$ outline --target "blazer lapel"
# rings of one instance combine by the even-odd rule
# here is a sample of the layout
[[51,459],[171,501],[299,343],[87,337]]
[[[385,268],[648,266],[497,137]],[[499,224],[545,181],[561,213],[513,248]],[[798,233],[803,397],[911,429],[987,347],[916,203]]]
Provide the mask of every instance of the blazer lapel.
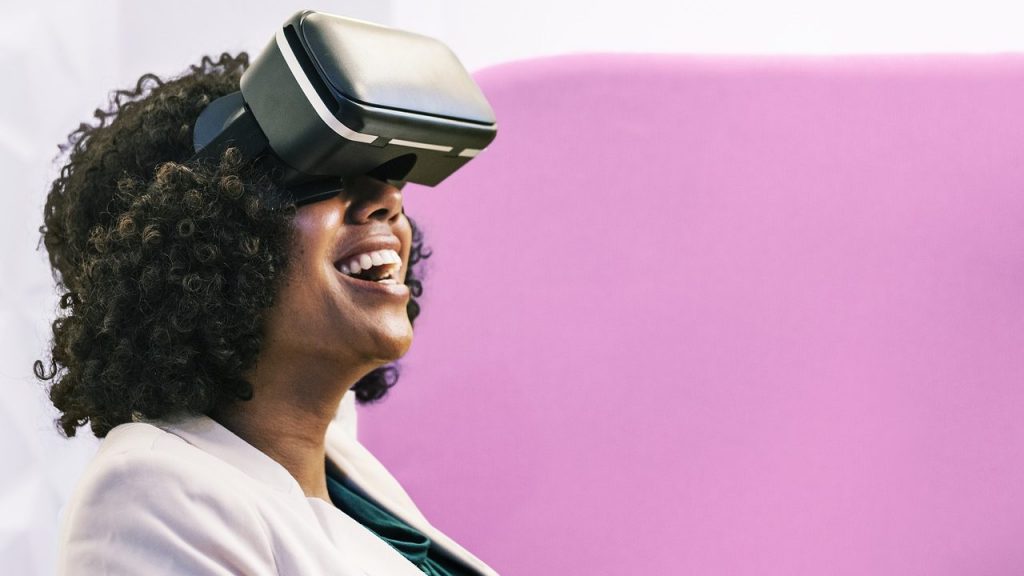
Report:
[[[330,503],[316,498],[309,499],[312,510],[328,537],[336,543],[344,542],[349,548],[338,548],[342,556],[348,561],[356,565],[364,576],[422,576],[422,572],[386,542],[353,519],[342,513]],[[352,550],[359,551],[353,554]]]
[[430,524],[395,479],[378,460],[349,433],[341,422],[335,420],[328,428],[326,446],[328,460],[335,466],[360,490],[366,495],[410,525],[425,534],[433,543],[469,568],[484,576],[498,576],[495,571]]

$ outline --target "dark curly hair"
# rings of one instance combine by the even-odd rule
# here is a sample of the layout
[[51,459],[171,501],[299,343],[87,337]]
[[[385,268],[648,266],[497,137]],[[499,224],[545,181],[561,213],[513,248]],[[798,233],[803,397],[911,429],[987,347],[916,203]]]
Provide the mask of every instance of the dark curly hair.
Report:
[[[61,414],[56,424],[67,437],[88,423],[98,438],[134,417],[159,418],[178,413],[207,413],[229,402],[251,398],[252,390],[242,374],[252,366],[261,347],[263,315],[274,300],[279,280],[287,266],[293,205],[283,206],[268,201],[277,191],[271,174],[229,149],[214,165],[191,164],[193,123],[208,102],[239,89],[239,78],[248,65],[248,54],[204,59],[181,76],[165,82],[152,74],[143,75],[133,89],[113,92],[106,109],[95,110],[96,124],[82,123],[61,148],[65,163],[48,193],[41,231],[61,297],[47,363],[35,361],[35,376],[49,384],[49,397]],[[399,379],[396,365],[376,368],[353,386],[359,402],[380,400]],[[421,231],[413,224],[413,244],[406,281],[412,294],[407,310],[411,322],[418,316],[422,285],[412,266],[426,257]]]

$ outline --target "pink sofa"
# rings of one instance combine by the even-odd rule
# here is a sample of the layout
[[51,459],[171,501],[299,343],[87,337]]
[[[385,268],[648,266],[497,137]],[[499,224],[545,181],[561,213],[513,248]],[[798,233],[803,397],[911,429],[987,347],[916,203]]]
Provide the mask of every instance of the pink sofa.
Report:
[[406,187],[407,211],[421,222],[435,254],[428,262],[423,315],[400,383],[386,403],[362,412],[361,436],[407,487],[430,518],[501,572],[511,575],[637,574],[929,576],[1024,574],[1024,65],[1024,55],[983,56],[751,57],[655,55],[582,55],[520,62],[484,70],[477,75],[499,118],[499,136],[490,149],[437,189]]

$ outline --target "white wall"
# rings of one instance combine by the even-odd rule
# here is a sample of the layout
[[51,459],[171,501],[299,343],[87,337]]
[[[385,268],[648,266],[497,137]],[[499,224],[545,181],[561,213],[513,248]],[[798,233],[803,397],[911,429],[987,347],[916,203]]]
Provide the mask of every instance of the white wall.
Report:
[[448,43],[471,70],[491,63],[555,53],[583,51],[763,53],[984,52],[1018,51],[1024,48],[1024,35],[1021,31],[1024,3],[1013,0],[771,0],[678,0],[586,1],[526,0],[500,2],[492,0],[396,0],[392,2],[395,25],[432,35]]
[[520,58],[579,51],[643,51],[759,53],[978,52],[1024,51],[1023,8],[1008,0],[924,1],[701,0],[605,2],[596,1],[376,0],[301,3],[290,0],[181,0],[163,3],[122,0],[23,2],[4,0],[0,5],[0,169],[5,185],[0,192],[0,388],[0,562],[4,574],[52,574],[57,512],[96,444],[90,439],[62,440],[52,426],[53,413],[31,373],[31,363],[44,352],[56,301],[43,252],[36,250],[42,206],[49,181],[56,175],[56,144],[106,100],[109,90],[131,86],[142,73],[175,74],[197,60],[199,54],[241,50],[258,51],[283,19],[297,9],[308,7],[419,31],[446,41],[471,69]]

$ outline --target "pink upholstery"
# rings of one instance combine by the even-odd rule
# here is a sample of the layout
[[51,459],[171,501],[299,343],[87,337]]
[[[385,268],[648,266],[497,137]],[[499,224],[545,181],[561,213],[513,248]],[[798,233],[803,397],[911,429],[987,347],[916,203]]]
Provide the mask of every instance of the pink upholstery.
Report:
[[408,211],[422,223],[435,254],[429,262],[424,313],[399,386],[381,407],[363,411],[361,436],[405,484],[430,519],[500,571],[511,575],[621,574],[808,575],[1024,575],[1024,88],[1024,55],[776,58],[597,55],[546,59],[499,66],[477,74],[501,122],[494,146],[438,189],[406,188]]

